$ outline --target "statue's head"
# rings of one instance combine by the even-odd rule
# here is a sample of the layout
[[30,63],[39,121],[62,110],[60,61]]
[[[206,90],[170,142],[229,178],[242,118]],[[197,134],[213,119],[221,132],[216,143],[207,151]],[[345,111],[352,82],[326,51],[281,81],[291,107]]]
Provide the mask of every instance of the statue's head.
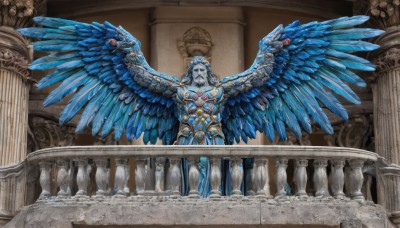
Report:
[[182,79],[182,83],[186,85],[197,86],[197,87],[206,86],[214,86],[218,83],[217,78],[212,72],[210,63],[204,57],[200,56],[195,56],[191,61],[188,67],[188,68],[187,72]]

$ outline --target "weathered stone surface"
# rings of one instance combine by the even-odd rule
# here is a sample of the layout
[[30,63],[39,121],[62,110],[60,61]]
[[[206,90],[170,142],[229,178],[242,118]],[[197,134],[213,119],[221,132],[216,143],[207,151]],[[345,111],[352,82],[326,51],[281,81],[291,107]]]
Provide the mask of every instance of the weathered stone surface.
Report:
[[390,224],[387,219],[386,211],[380,205],[366,204],[335,199],[319,200],[315,198],[311,198],[306,201],[301,201],[296,197],[291,197],[289,202],[282,204],[278,204],[273,200],[261,200],[244,198],[240,200],[232,200],[225,198],[220,201],[214,201],[203,199],[194,200],[185,198],[173,200],[166,198],[159,198],[153,197],[147,198],[146,202],[137,201],[134,197],[129,197],[124,200],[117,200],[108,198],[101,202],[93,200],[81,201],[68,200],[34,204],[26,207],[9,223],[4,227],[75,227],[75,225],[90,226],[95,225],[99,226],[116,225],[122,226],[133,225],[157,225],[174,226],[197,225],[226,225],[259,226],[268,224],[283,225],[287,224],[310,225],[323,225],[337,227],[341,224],[362,224],[362,227],[379,228],[391,228]]

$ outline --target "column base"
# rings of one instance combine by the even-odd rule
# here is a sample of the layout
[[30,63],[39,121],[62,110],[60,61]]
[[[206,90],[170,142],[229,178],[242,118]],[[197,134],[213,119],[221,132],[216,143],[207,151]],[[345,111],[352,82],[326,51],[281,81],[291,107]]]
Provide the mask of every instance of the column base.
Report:
[[400,211],[396,211],[398,212],[391,212],[389,216],[389,218],[391,221],[393,223],[398,227],[400,228]]

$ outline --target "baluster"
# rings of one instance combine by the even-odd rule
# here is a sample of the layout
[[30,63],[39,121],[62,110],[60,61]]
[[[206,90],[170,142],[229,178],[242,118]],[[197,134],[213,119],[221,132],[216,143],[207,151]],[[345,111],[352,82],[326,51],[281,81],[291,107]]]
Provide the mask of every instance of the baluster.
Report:
[[287,167],[288,159],[284,158],[278,158],[276,161],[276,178],[277,192],[275,196],[275,198],[287,198],[286,195],[287,195],[285,189],[284,191],[284,187],[287,182],[287,175],[286,171]]
[[[248,196],[253,196],[255,195],[254,188],[255,190],[255,185],[254,181],[255,177],[255,171],[256,169],[254,165],[252,169],[248,169],[246,173],[245,171],[245,184],[246,182],[245,189],[245,195]],[[268,186],[268,191],[269,189],[269,184]]]
[[350,198],[353,191],[352,189],[351,178],[350,179],[351,173],[351,167],[349,165],[345,165],[345,169],[344,167],[345,173],[345,183],[344,185],[345,189],[345,193],[346,197],[349,197]]
[[126,161],[124,168],[125,168],[125,172],[126,176],[124,186],[124,192],[126,196],[129,196],[130,192],[129,186],[130,174],[130,168],[129,161],[127,158]]
[[57,163],[58,169],[59,167],[57,178],[58,185],[60,189],[58,193],[58,198],[65,198],[69,196],[70,196],[70,191],[68,191],[69,186],[70,182],[69,174],[67,170],[68,168],[68,161],[64,160],[58,160]]
[[145,166],[147,159],[143,158],[137,158],[135,164],[136,165],[135,170],[135,178],[136,194],[139,195],[144,195],[145,187],[145,179],[146,175],[145,170]]
[[344,174],[343,169],[345,162],[344,160],[333,160],[331,161],[332,163],[331,167],[332,169],[332,178],[331,189],[334,197],[340,199],[344,197],[343,187],[344,185]]
[[173,193],[172,197],[175,198],[179,197],[180,195],[180,188],[181,174],[179,166],[181,158],[170,158],[171,169],[170,173],[170,177],[171,185]]
[[159,157],[155,159],[155,167],[156,165],[155,172],[155,192],[164,192],[165,186],[165,168],[166,158],[164,157]]
[[189,185],[190,187],[189,196],[187,197],[192,198],[199,198],[198,185],[199,187],[199,173],[198,166],[199,158],[197,157],[189,157],[188,159],[190,167],[189,172]]
[[117,191],[115,196],[113,197],[124,197],[126,196],[124,190],[125,183],[126,177],[125,167],[127,160],[128,159],[118,158],[116,160],[115,158],[116,164],[115,182],[117,189]]
[[322,197],[329,196],[328,188],[327,175],[326,169],[327,165],[327,159],[315,159],[313,165],[314,163],[314,177],[313,175],[314,186],[316,190],[315,196],[318,197]]
[[210,181],[212,189],[211,192],[210,198],[217,199],[218,199],[221,197],[221,193],[219,190],[220,184],[221,186],[221,172],[220,168],[221,162],[221,158],[217,158],[215,157],[210,159],[211,163],[211,168]]
[[359,160],[350,160],[349,163],[351,168],[350,179],[351,188],[349,189],[352,189],[351,194],[352,199],[357,200],[363,200],[365,199],[361,191],[361,190],[363,183],[364,178],[363,177],[362,169],[364,162],[365,161]]
[[232,197],[238,198],[242,197],[241,186],[242,181],[243,177],[243,165],[242,167],[243,160],[240,158],[235,157],[235,158],[232,159],[232,174],[231,172],[232,180],[232,186],[233,190],[232,193]]
[[97,168],[96,173],[96,182],[98,190],[97,190],[96,194],[96,198],[102,198],[106,195],[106,191],[108,183],[109,176],[107,175],[106,168],[107,159],[103,158],[99,158],[94,160],[96,164]]
[[307,196],[306,190],[307,180],[308,179],[307,174],[306,168],[308,165],[308,160],[306,159],[300,159],[296,160],[295,179],[296,188],[297,188],[296,196],[298,196],[301,198],[306,198]]
[[266,165],[268,161],[268,159],[259,158],[255,158],[255,174],[254,181],[256,193],[255,193],[257,197],[267,197],[265,196],[269,195],[269,186],[268,188],[268,192],[266,192],[265,185],[266,185],[269,178],[268,177],[268,170],[266,169]]
[[77,180],[78,189],[79,189],[75,196],[77,198],[86,198],[87,196],[87,189],[89,181],[89,176],[87,172],[87,167],[88,163],[87,159],[77,159],[76,162],[78,166],[78,171],[76,180]]
[[45,199],[51,196],[50,190],[51,186],[51,179],[50,175],[51,167],[51,162],[40,162],[39,164],[41,172],[40,175],[40,183],[42,190],[39,199]]

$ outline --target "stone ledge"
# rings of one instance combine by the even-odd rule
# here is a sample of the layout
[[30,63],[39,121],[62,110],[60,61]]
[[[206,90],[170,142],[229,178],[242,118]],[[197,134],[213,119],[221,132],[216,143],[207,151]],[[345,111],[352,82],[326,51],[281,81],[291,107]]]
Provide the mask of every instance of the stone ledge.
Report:
[[173,200],[166,197],[147,197],[144,202],[134,197],[122,198],[124,199],[107,198],[102,201],[98,201],[92,198],[84,200],[71,199],[58,201],[54,198],[25,207],[6,227],[72,227],[76,225],[87,226],[108,226],[112,225],[123,226],[133,225],[164,226],[187,226],[191,225],[206,226],[228,225],[253,226],[290,224],[295,225],[313,225],[338,226],[349,221],[355,221],[364,227],[375,228],[388,228],[393,227],[387,218],[387,214],[384,208],[371,202],[363,203],[348,200],[325,199],[311,197],[304,201],[300,200],[296,197],[291,197],[289,201],[281,203],[271,199],[265,200],[246,198],[235,200],[228,198],[224,198],[220,201],[214,201],[207,199],[194,200],[182,198]]
[[206,156],[211,157],[215,156],[226,157],[285,157],[289,159],[300,158],[306,158],[325,157],[331,159],[341,158],[350,159],[360,159],[376,161],[378,157],[376,153],[360,149],[341,147],[317,146],[304,146],[270,145],[266,146],[258,145],[210,146],[204,146],[182,145],[176,146],[154,145],[149,146],[128,145],[111,146],[78,146],[58,147],[42,149],[29,154],[26,159],[30,164],[44,160],[55,160],[59,158],[67,159],[74,158],[92,158],[101,157],[105,158],[118,157],[152,157],[160,156],[171,157]]

